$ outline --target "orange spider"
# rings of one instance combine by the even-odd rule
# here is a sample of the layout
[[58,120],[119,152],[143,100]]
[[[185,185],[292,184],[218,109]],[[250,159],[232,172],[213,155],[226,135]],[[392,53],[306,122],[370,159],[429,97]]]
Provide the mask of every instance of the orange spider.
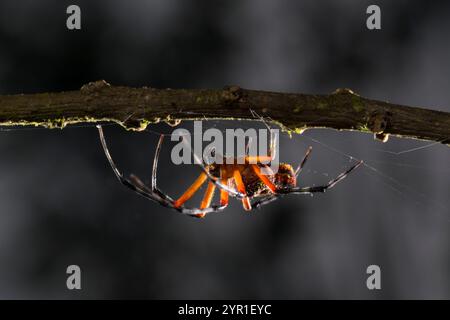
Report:
[[[115,174],[121,183],[140,195],[144,197],[176,210],[181,213],[199,218],[203,218],[206,214],[223,210],[228,206],[230,195],[242,200],[244,210],[249,211],[259,207],[287,194],[303,194],[322,193],[331,188],[344,178],[353,170],[361,165],[363,161],[359,161],[347,170],[323,186],[300,187],[296,186],[298,176],[313,149],[309,147],[302,161],[295,170],[290,164],[280,163],[277,172],[266,175],[262,174],[261,168],[271,169],[261,163],[273,160],[273,153],[270,149],[268,156],[250,156],[246,155],[243,164],[237,164],[237,160],[230,164],[226,163],[225,158],[222,164],[213,163],[208,165],[200,165],[203,171],[189,188],[176,200],[163,193],[156,185],[156,179],[158,160],[164,135],[160,136],[154,158],[151,183],[150,187],[146,185],[135,175],[130,175],[129,179],[124,178],[112,159],[107,146],[101,126],[97,126],[99,132],[100,140],[106,156]],[[188,208],[184,206],[185,202],[191,198],[208,179],[208,185],[199,208]],[[211,205],[216,188],[220,188],[220,203],[216,205]]]

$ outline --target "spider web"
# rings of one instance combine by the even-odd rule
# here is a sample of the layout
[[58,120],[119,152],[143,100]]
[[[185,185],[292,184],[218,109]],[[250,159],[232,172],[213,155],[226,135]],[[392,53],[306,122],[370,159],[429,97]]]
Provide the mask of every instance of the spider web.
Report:
[[[426,209],[426,208],[437,209],[433,211],[448,222],[450,222],[450,217],[443,213],[448,210],[448,206],[436,200],[431,200],[432,196],[428,193],[416,190],[416,188],[393,177],[377,167],[376,163],[381,164],[393,165],[393,166],[418,170],[425,170],[430,169],[425,167],[396,161],[381,161],[364,157],[357,157],[338,149],[318,140],[318,139],[306,136],[306,139],[320,145],[329,150],[350,160],[364,160],[363,166],[367,169],[365,173],[374,176],[384,185],[388,187],[393,191],[397,193],[408,201],[412,202]],[[394,151],[375,149],[375,151],[392,155],[397,157],[406,154],[416,152],[439,145],[439,142],[435,142],[399,151]]]

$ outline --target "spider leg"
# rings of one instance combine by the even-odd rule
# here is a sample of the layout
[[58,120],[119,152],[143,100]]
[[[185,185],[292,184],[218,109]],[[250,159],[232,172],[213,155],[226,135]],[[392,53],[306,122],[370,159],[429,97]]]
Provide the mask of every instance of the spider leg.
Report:
[[181,196],[174,202],[174,206],[177,207],[181,207],[185,202],[191,198],[204,183],[207,179],[206,173],[202,172],[190,187],[184,192],[182,196]]
[[[220,205],[223,206],[227,206],[229,202],[229,195],[227,191],[223,189],[221,189],[220,192]],[[228,185],[228,179],[222,179],[222,184]]]
[[133,174],[130,174],[129,179],[134,185],[143,190],[147,192],[153,192],[152,189],[151,189],[146,185],[145,184],[140,178]]
[[[349,173],[363,164],[363,161],[359,161],[354,165],[344,172],[340,174],[334,179],[330,181],[325,185],[321,186],[306,187],[302,187],[279,189],[276,192],[276,193],[265,196],[258,199],[252,202],[251,206],[251,210],[257,209],[269,203],[274,201],[280,197],[284,196],[288,194],[303,194],[322,193],[331,188],[346,177]],[[305,157],[310,153],[308,151]],[[305,159],[301,162],[304,163]]]
[[335,186],[339,182],[343,180],[348,174],[358,167],[363,164],[363,161],[359,161],[354,165],[344,172],[338,175],[335,179],[331,180],[325,185],[319,186],[303,187],[285,188],[276,190],[278,195],[291,194],[303,194],[322,193]]
[[252,210],[257,209],[261,208],[260,207],[276,200],[281,196],[276,194],[272,194],[258,199],[253,202],[252,201],[251,208]]
[[156,149],[154,158],[153,163],[152,171],[151,186],[152,190],[156,190],[157,188],[156,184],[157,180],[157,169],[160,152],[164,135],[161,135],[158,141],[157,147]]
[[249,199],[247,195],[246,194],[246,190],[245,185],[243,182],[242,177],[239,170],[237,169],[235,169],[233,173],[234,180],[236,184],[236,186],[239,192],[246,195],[242,198],[242,203],[245,210],[247,211],[251,210],[251,204]]
[[214,194],[216,187],[214,183],[210,182],[209,181],[208,186],[203,199],[202,200],[200,207],[200,209],[204,209],[210,207]]
[[258,119],[263,122],[263,123],[270,133],[269,148],[269,152],[268,156],[270,157],[270,160],[264,160],[267,161],[272,161],[275,159],[276,155],[276,147],[278,143],[276,136],[267,122],[264,118],[264,117],[259,115],[256,111],[250,109],[251,114],[256,118],[260,118]]
[[245,153],[247,157],[249,154],[250,147],[252,144],[252,137],[250,136],[247,143],[245,147]]
[[233,189],[228,186],[221,183],[218,178],[213,176],[206,168],[203,161],[199,159],[198,155],[195,154],[190,146],[183,137],[182,140],[187,146],[191,152],[197,164],[199,164],[202,170],[206,175],[208,179],[212,182],[219,188],[227,191],[230,195],[240,199],[244,198],[246,195],[240,192]]
[[[206,190],[203,198],[200,205],[200,210],[206,209],[206,208],[210,207],[214,194],[216,187],[216,185],[210,181],[209,180],[208,185],[207,190]],[[204,213],[200,213],[202,214],[197,214],[197,217],[202,218],[207,214]]]
[[299,165],[296,169],[295,172],[295,176],[297,177],[303,168],[311,153],[312,149],[311,145],[307,150],[303,159]]
[[[175,209],[182,213],[199,218],[202,218],[206,216],[206,214],[221,211],[228,206],[228,201],[221,201],[219,205],[210,206],[212,201],[216,187],[216,185],[209,180],[208,186],[203,198],[199,209],[182,207],[182,204],[190,198],[207,179],[206,175],[202,172],[200,177],[194,183],[178,200],[174,202],[174,209]],[[221,190],[221,196],[223,192],[229,195],[225,190]],[[203,180],[200,184],[199,179]],[[197,187],[198,183],[200,185]]]
[[137,185],[130,180],[124,177],[115,164],[111,156],[108,148],[106,142],[102,128],[99,124],[97,127],[98,128],[100,140],[106,157],[115,175],[120,182],[124,185],[140,195],[151,200],[162,203],[163,205],[168,206],[168,204],[164,203],[164,199],[158,195],[153,194],[145,190],[147,188],[137,177],[133,176],[130,178],[139,184]]
[[173,203],[174,200],[170,197],[162,192],[157,186],[157,168],[159,156],[164,136],[165,135],[161,135],[158,141],[157,147],[155,153],[152,170],[151,183],[151,189],[146,184],[141,181],[139,177],[135,176],[134,174],[130,174],[130,179],[132,183],[148,193],[155,193],[161,198],[168,202]]
[[150,188],[145,185],[136,175],[130,175],[130,179],[125,178],[114,163],[107,146],[102,127],[98,124],[99,137],[106,157],[115,175],[120,182],[127,187],[138,194],[150,200],[157,202],[162,205],[174,209],[183,214],[190,216],[198,217],[198,216],[223,210],[228,205],[217,205],[207,208],[202,209],[179,207],[175,207],[173,199],[166,195],[157,188],[156,183],[157,164],[162,141],[163,138],[161,137],[158,144],[153,165],[152,176],[152,187]]
[[[136,180],[139,180],[141,185],[145,186],[147,191],[154,193],[155,193],[161,197],[168,201],[173,205],[174,200],[170,197],[162,192],[157,186],[157,172],[159,157],[164,137],[165,136],[161,134],[156,147],[155,154],[153,161],[152,171],[151,182],[151,188],[149,188],[143,183],[138,179]],[[130,178],[134,177],[135,182],[137,177],[133,175],[134,176],[130,176]]]
[[272,161],[272,157],[268,155],[266,156],[247,156],[246,158],[246,162],[252,164],[262,163],[266,163]]
[[268,154],[266,155],[248,155],[248,151],[247,153],[246,160],[247,162],[252,164],[261,163],[269,163],[274,160],[275,160],[276,154],[276,147],[278,143],[276,136],[272,131],[266,122],[265,124],[268,129],[270,133],[269,147]]
[[169,201],[172,208],[182,213],[199,218],[203,218],[208,213],[216,212],[225,209],[228,203],[217,205],[210,207],[211,201],[213,197],[216,185],[210,182],[204,198],[199,209],[191,208],[187,208],[182,205],[190,198],[191,198],[206,180],[206,173],[202,172],[195,182],[191,186],[179,199],[175,201],[161,191],[157,186],[157,167],[163,139],[164,135],[161,135],[155,153],[152,171],[152,191],[163,197]]
[[277,189],[277,188],[270,180],[267,175],[262,174],[261,170],[259,166],[255,164],[251,164],[252,168],[255,173],[264,184],[269,188],[272,193],[275,193]]
[[277,147],[278,143],[277,137],[267,123],[266,125],[269,130],[270,134],[270,139],[269,144],[270,142],[269,153],[270,158],[271,156],[271,161],[275,160]]

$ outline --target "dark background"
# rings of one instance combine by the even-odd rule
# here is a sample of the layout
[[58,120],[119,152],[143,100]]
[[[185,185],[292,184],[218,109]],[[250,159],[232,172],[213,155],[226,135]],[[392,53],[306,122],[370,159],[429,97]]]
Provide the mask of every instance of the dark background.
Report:
[[[281,137],[281,160],[296,163],[310,144],[315,149],[300,181],[301,185],[322,184],[351,165],[349,154],[368,163],[328,193],[314,197],[290,196],[249,214],[235,200],[225,212],[201,220],[185,217],[135,195],[117,182],[103,154],[94,127],[77,127],[61,130],[0,130],[0,298],[272,298],[276,299],[327,298],[450,298],[450,275],[449,148],[443,145],[392,138],[386,145],[373,140],[372,135],[328,130],[311,130],[302,135]],[[117,85],[187,88],[218,88],[232,83],[248,88],[290,92],[329,93],[340,87],[349,87],[365,97],[450,111],[449,75],[450,71],[450,4],[444,1],[162,1],[0,1],[0,94],[73,90],[90,81],[102,79]],[[164,124],[151,126],[146,133],[129,133],[116,126],[104,127],[115,159],[124,172],[135,172],[148,181],[158,132],[170,133],[172,129]],[[173,197],[182,193],[198,173],[198,167],[173,165],[170,161],[170,142],[163,149],[159,179],[162,188]],[[366,267],[372,263],[382,267],[382,291],[369,291],[366,287]],[[72,3],[82,7],[82,31],[66,30],[66,7]],[[382,9],[382,31],[369,31],[366,27],[366,7],[377,3]],[[82,268],[82,291],[66,290],[66,266],[76,264]],[[217,121],[204,123],[204,127],[237,125]],[[244,129],[257,124],[243,123]]]

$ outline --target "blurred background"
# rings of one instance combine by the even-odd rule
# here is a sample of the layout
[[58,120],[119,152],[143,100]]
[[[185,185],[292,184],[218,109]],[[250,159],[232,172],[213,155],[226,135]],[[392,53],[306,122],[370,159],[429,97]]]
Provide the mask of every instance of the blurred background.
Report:
[[[314,151],[299,181],[301,185],[323,184],[353,164],[351,157],[362,159],[367,163],[326,194],[314,196],[290,196],[248,214],[235,199],[227,210],[202,220],[185,217],[136,195],[117,182],[101,150],[95,126],[58,130],[30,129],[0,130],[0,298],[51,299],[116,299],[120,298],[203,299],[316,299],[450,299],[450,271],[449,148],[441,144],[392,138],[384,145],[368,134],[311,129],[302,135],[281,136],[280,160],[297,163],[311,144]],[[450,72],[450,3],[446,1],[213,1],[99,1],[1,0],[0,5],[0,94],[77,90],[87,82],[102,79],[116,85],[185,88],[219,88],[233,83],[251,89],[325,94],[346,86],[366,97],[450,112],[449,76]],[[114,125],[104,127],[115,160],[123,172],[137,174],[148,182],[158,133],[170,133],[173,129],[161,123],[142,133],[130,133]],[[159,178],[161,188],[174,197],[180,195],[200,171],[196,166],[174,166],[170,160],[171,143],[166,142],[161,156]],[[82,30],[69,32],[66,27],[66,7],[73,3],[81,7]],[[371,3],[381,6],[382,30],[370,31],[366,28],[366,9]],[[82,269],[82,291],[66,289],[66,268],[73,263]],[[372,264],[380,265],[382,290],[369,291],[366,286],[366,267]],[[209,121],[203,127],[258,127],[262,124]],[[199,197],[190,204],[198,206]]]

